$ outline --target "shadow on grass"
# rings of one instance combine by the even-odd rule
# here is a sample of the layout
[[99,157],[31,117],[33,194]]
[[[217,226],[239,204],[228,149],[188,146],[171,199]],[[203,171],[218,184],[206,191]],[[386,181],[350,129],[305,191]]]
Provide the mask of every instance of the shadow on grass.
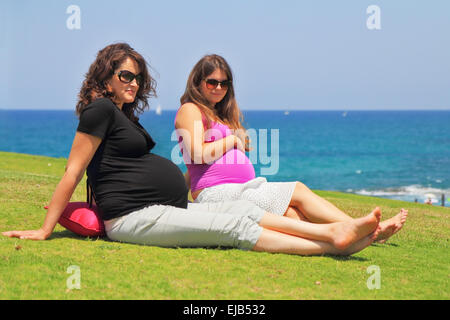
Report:
[[381,248],[385,246],[399,247],[399,245],[394,243],[386,243],[382,244],[376,243],[372,243],[374,244],[370,245],[378,248]]
[[[53,232],[48,240],[60,239],[65,238],[69,238],[77,240],[91,241],[98,240],[102,240],[106,242],[117,243],[122,243],[119,241],[110,240],[108,237],[87,237],[76,234],[68,230]],[[327,255],[321,255],[321,257],[328,258],[338,261],[353,261],[366,262],[370,260],[366,258],[355,256],[349,256]],[[231,250],[237,249],[232,247],[216,246],[210,246],[208,247],[163,247],[166,249],[199,249],[218,250],[222,251]],[[377,244],[373,243],[372,246],[381,248],[386,245],[391,246],[398,247],[398,245],[393,243]],[[142,244],[135,243],[134,245],[152,247],[152,245]]]
[[326,255],[322,257],[326,257],[331,258],[338,261],[353,261],[366,262],[370,260],[370,259],[354,256],[338,256],[330,255]]
[[57,231],[53,232],[49,238],[48,237],[47,241],[56,239],[69,238],[79,240],[83,240],[88,241],[97,240],[112,241],[105,237],[88,237],[79,235],[72,232],[68,230],[63,230],[65,231]]
[[[363,262],[370,261],[370,259],[354,256],[342,256],[328,255],[324,255],[324,257],[328,257],[338,261],[358,261]],[[386,246],[398,247],[400,246],[394,243],[386,243],[382,244],[376,243],[372,243],[371,246],[374,247],[378,248],[382,248]]]

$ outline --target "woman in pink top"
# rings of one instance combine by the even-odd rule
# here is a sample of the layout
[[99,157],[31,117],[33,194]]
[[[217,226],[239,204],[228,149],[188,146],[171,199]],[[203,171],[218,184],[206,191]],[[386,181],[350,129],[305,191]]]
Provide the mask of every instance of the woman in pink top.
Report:
[[[301,182],[268,182],[262,177],[255,178],[255,172],[252,164],[245,154],[249,149],[248,137],[241,123],[243,118],[235,98],[231,69],[225,59],[217,55],[206,55],[194,67],[189,76],[185,92],[180,100],[181,106],[176,115],[175,122],[181,150],[188,170],[187,178],[190,183],[192,196],[195,202],[216,202],[238,200],[248,200],[269,212],[300,220],[318,223],[327,223],[349,221],[353,219],[326,200],[317,195]],[[406,220],[407,210],[402,210],[397,215],[380,223],[380,232],[376,241],[383,242],[401,229]]]

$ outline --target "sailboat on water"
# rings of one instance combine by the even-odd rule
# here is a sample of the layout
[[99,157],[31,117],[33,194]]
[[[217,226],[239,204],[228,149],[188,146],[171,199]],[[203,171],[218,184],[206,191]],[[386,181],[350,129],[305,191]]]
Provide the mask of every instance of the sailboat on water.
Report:
[[159,104],[155,111],[156,115],[161,115],[162,113],[162,109],[160,105]]

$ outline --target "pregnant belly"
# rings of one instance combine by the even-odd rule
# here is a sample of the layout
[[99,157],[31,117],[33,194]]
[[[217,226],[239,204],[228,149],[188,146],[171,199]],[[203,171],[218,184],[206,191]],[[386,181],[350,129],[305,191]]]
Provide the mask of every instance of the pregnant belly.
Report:
[[198,177],[198,181],[192,180],[192,186],[194,190],[192,192],[192,196],[195,200],[202,189],[216,185],[228,183],[244,183],[255,178],[255,173],[254,168],[248,157],[242,151],[235,149],[231,149],[227,153],[210,165],[195,165],[191,169],[193,172],[192,176]]

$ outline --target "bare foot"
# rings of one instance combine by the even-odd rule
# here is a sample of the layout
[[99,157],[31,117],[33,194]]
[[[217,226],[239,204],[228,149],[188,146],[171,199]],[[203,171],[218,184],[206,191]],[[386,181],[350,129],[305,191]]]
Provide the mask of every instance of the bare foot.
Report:
[[374,232],[363,238],[358,241],[355,242],[348,247],[344,250],[342,250],[334,249],[336,250],[335,254],[338,255],[348,256],[358,252],[366,248],[372,244],[374,240],[378,235],[380,231],[380,227],[378,226],[375,230]]
[[375,232],[379,224],[381,217],[381,211],[379,207],[376,207],[370,214],[364,217],[355,219],[350,222],[339,222],[330,224],[331,234],[331,242],[336,248],[340,250],[344,250],[352,244],[371,234]]
[[400,213],[399,213],[395,216],[382,222],[379,223],[381,230],[378,236],[375,241],[381,243],[385,243],[388,239],[389,238],[400,230],[403,226],[406,221],[408,213],[408,211],[404,209],[401,209]]

